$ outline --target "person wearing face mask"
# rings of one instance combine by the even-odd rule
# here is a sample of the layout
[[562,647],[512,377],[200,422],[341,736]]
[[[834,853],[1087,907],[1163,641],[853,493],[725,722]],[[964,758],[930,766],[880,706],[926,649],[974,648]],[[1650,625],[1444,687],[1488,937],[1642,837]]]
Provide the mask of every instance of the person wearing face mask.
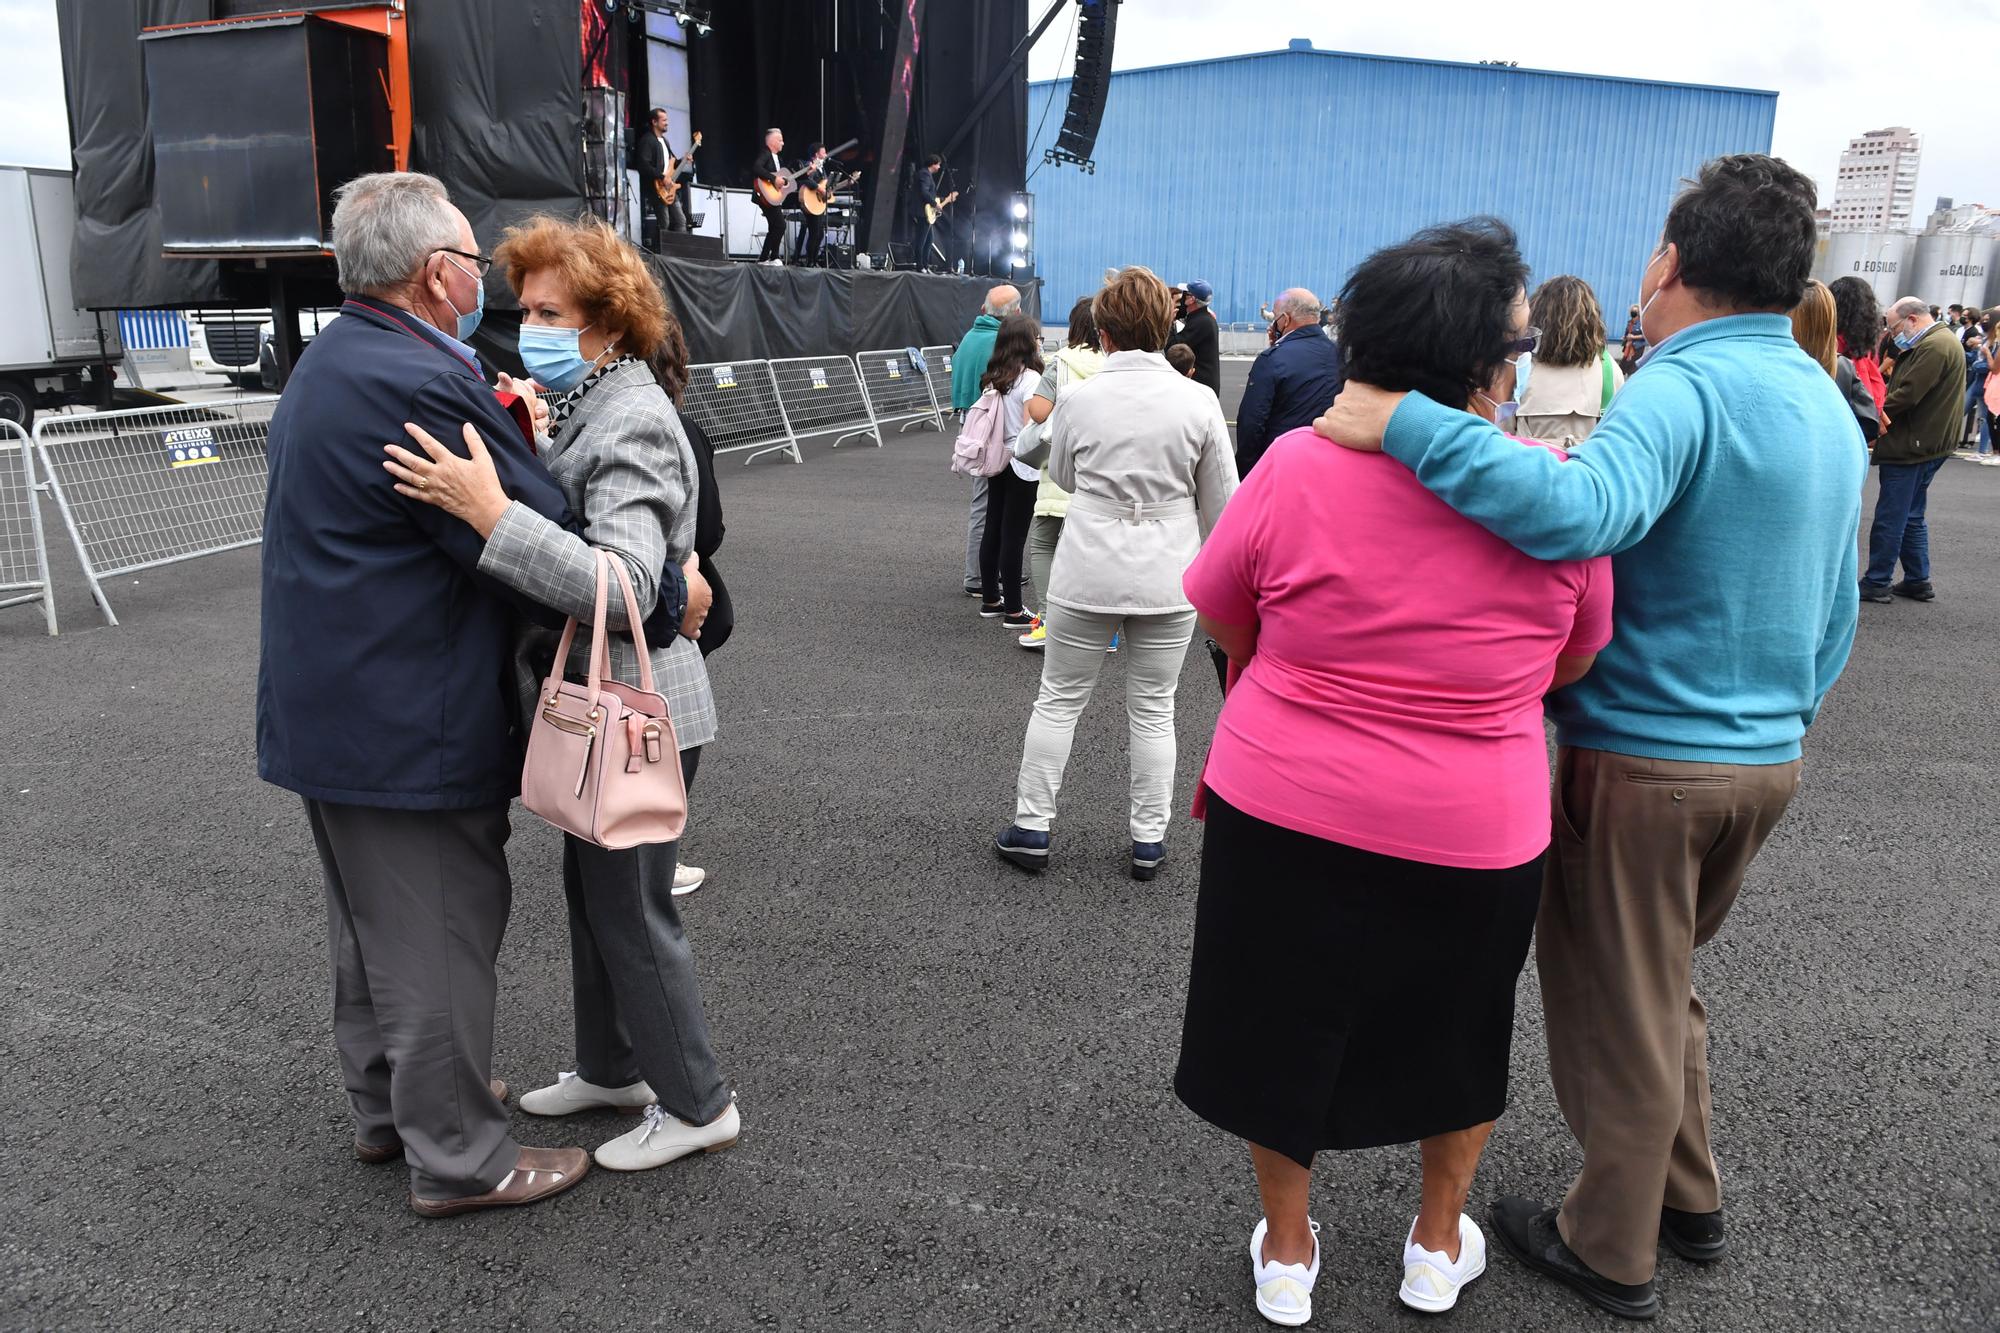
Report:
[[[1316,1153],[1420,1142],[1421,1199],[1403,1250],[1399,1300],[1418,1311],[1446,1311],[1486,1265],[1484,1235],[1462,1210],[1487,1137],[1506,1106],[1516,984],[1528,951],[1550,837],[1542,697],[1581,678],[1609,636],[1612,596],[1609,560],[1546,562],[1528,557],[1441,504],[1393,460],[1333,448],[1303,427],[1277,438],[1237,493],[1183,579],[1186,593],[1234,669],[1202,780],[1207,829],[1176,1093],[1198,1115],[1247,1141],[1265,1212],[1250,1241],[1256,1308],[1273,1323],[1307,1321],[1320,1257],[1306,1202]],[[1349,375],[1424,391],[1485,428],[1511,399],[1514,359],[1532,342],[1523,262],[1505,223],[1477,219],[1422,232],[1361,262],[1342,291],[1340,329]],[[1384,596],[1381,570],[1395,570],[1394,595]]]
[[1426,389],[1375,385],[1350,362],[1347,386],[1315,430],[1349,449],[1383,450],[1437,498],[1525,553],[1549,560],[1612,555],[1618,588],[1613,638],[1590,676],[1550,699],[1556,728],[1555,839],[1535,935],[1553,1084],[1584,1159],[1560,1205],[1503,1197],[1490,1214],[1499,1239],[1518,1259],[1593,1303],[1630,1319],[1655,1315],[1657,1246],[1704,1264],[1728,1254],[1706,1058],[1707,1011],[1692,987],[1694,951],[1719,931],[1754,859],[1800,787],[1802,739],[1848,659],[1858,618],[1856,537],[1865,467],[1860,428],[1834,380],[1797,345],[1788,315],[1805,291],[1815,257],[1817,188],[1783,160],[1748,153],[1710,160],[1674,201],[1640,276],[1640,316],[1651,349],[1583,447],[1568,462],[1525,448]]
[[[454,517],[391,488],[380,466],[380,445],[412,424],[464,449],[461,432],[475,433],[495,492],[537,526],[563,534],[576,526],[570,500],[542,466],[523,428],[488,387],[469,341],[480,322],[486,266],[468,222],[435,178],[411,172],[361,175],[336,191],[331,240],[346,301],[340,317],[306,350],[269,425],[256,735],[260,777],[302,796],[325,881],[334,983],[334,1034],[356,1132],[354,1152],[364,1164],[408,1163],[411,1207],[426,1217],[539,1200],[575,1184],[590,1163],[579,1150],[521,1147],[508,1132],[504,1085],[490,1079],[497,958],[512,895],[504,849],[521,767],[510,660],[518,617],[559,625],[562,617],[490,576],[480,536]],[[681,623],[685,590],[677,577],[656,583],[664,626]]]
[[[551,395],[551,427],[539,444],[546,465],[586,524],[577,537],[507,499],[482,448],[462,459],[419,430],[410,431],[423,453],[391,445],[389,469],[402,493],[435,505],[481,539],[480,571],[565,616],[593,616],[598,552],[623,564],[642,605],[677,566],[701,589],[694,556],[698,503],[698,464],[671,400],[687,375],[678,326],[638,252],[599,221],[538,217],[509,230],[496,255],[522,306],[521,353],[527,371]],[[697,1151],[717,1151],[735,1143],[741,1121],[713,1048],[689,946],[674,901],[678,843],[610,850],[565,834],[561,873],[570,912],[577,1069],[521,1098],[523,1111],[552,1116],[605,1108],[643,1117],[639,1125],[596,1149],[597,1165],[626,1172],[657,1167]],[[666,698],[690,784],[701,749],[717,732],[715,702],[695,636],[701,621],[692,607],[684,637],[648,638],[652,675]],[[516,686],[525,712],[554,664],[556,634],[531,626],[517,644]],[[609,676],[637,683],[640,662],[617,596],[605,611],[610,637]],[[579,634],[567,667],[571,679],[587,676],[590,647]]]
[[1219,397],[1221,381],[1218,325],[1211,308],[1215,292],[1208,282],[1195,280],[1172,289],[1176,297],[1175,310],[1176,327],[1168,340],[1168,345],[1187,345],[1195,355],[1194,379]]
[[1273,343],[1253,361],[1237,415],[1236,458],[1239,475],[1247,476],[1273,440],[1291,430],[1308,425],[1331,404],[1343,381],[1340,345],[1325,336],[1320,324],[1320,302],[1313,292],[1303,288],[1291,288],[1278,297],[1272,319]]
[[[1858,584],[1862,600],[1888,604],[1896,595],[1924,603],[1936,598],[1931,578],[1926,510],[1928,489],[1939,468],[1959,445],[1966,388],[1966,360],[1959,341],[1919,298],[1905,297],[1892,304],[1887,314],[1887,331],[1897,350],[1893,372],[1888,380],[1882,415],[1887,423],[1874,443],[1873,460],[1878,469],[1878,500],[1869,536],[1869,563]],[[1904,579],[1890,586],[1899,561]]]

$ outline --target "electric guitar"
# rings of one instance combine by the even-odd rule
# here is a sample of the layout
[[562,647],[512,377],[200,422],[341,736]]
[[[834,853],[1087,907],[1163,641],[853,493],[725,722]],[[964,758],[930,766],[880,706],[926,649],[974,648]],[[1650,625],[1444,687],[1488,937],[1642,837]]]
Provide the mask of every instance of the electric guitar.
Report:
[[654,188],[663,205],[671,207],[675,202],[682,187],[679,177],[684,167],[689,165],[696,150],[701,146],[702,136],[700,132],[695,132],[688,153],[677,159],[668,152],[665,175],[654,182]]
[[934,225],[947,207],[963,195],[968,195],[978,188],[976,184],[964,191],[954,191],[936,202],[924,204],[924,214],[927,224]]

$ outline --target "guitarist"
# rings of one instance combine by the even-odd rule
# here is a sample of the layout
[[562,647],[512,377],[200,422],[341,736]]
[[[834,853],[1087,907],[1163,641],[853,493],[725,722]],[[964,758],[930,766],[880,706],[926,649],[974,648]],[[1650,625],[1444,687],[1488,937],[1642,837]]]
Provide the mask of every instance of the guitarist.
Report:
[[[782,206],[767,202],[761,194],[755,194],[755,199],[766,220],[767,233],[757,262],[780,264],[785,231],[785,218]],[[775,127],[767,130],[764,140],[765,148],[754,161],[752,171],[753,179],[775,186],[780,185],[780,176],[785,169],[780,156],[784,146],[784,136],[781,129]]]
[[[929,210],[942,207],[938,193],[938,179],[943,169],[943,158],[934,152],[926,157],[915,179],[913,218],[916,230],[916,242],[912,252],[912,262],[920,271],[932,268],[935,226]],[[942,263],[941,251],[936,258]]]
[[642,180],[640,195],[642,215],[642,242],[648,250],[659,250],[658,238],[667,212],[660,198],[661,186],[665,179],[670,153],[665,138],[669,114],[662,108],[654,107],[650,113],[647,132],[638,136],[636,147],[636,165]]
[[[808,210],[803,213],[803,225],[796,259],[807,267],[820,265],[827,224],[826,212],[815,214]],[[800,170],[798,181],[801,191],[810,188],[817,190],[828,184],[827,152],[823,143],[815,142],[808,146],[807,160]]]

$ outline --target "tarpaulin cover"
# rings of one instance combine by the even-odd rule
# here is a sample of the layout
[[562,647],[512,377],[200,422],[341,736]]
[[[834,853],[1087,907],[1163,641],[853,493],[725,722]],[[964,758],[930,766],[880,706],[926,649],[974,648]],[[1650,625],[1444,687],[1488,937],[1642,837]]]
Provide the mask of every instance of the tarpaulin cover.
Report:
[[154,168],[140,32],[145,27],[209,20],[210,0],[56,0],[75,174],[76,223],[72,251],[72,284],[77,300],[86,308],[138,308],[219,302],[223,293],[218,267],[213,261],[162,258],[160,217],[154,198]]
[[[994,279],[921,274],[913,271],[876,272],[777,268],[746,264],[727,266],[655,257],[654,268],[685,331],[693,363],[828,354],[850,355],[863,350],[956,343],[979,313]],[[1023,288],[1023,307],[1031,314],[1038,312],[1038,288],[1030,283]]]
[[[468,217],[481,247],[496,245],[503,227],[536,210],[572,217],[583,209],[580,9],[575,0],[422,0],[408,9],[413,116],[411,166],[438,175]],[[241,0],[57,0],[76,178],[75,289],[86,307],[119,308],[220,303],[225,295],[215,262],[162,258],[154,193],[154,166],[139,32],[144,28],[273,10],[314,8],[312,3],[250,5]],[[503,308],[514,303],[502,275],[489,276],[488,301]]]

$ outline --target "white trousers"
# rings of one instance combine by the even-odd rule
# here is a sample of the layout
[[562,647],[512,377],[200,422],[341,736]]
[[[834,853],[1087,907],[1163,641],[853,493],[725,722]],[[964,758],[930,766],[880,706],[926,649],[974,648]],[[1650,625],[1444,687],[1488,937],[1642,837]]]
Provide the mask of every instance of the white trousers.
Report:
[[1176,759],[1175,694],[1195,623],[1194,611],[1126,617],[1075,611],[1051,603],[1043,611],[1047,635],[1040,690],[1026,735],[1017,786],[1017,826],[1044,832],[1051,826],[1078,719],[1090,700],[1113,636],[1122,630],[1121,656],[1126,674],[1126,701],[1130,731],[1130,832],[1134,842],[1163,842],[1168,824]]

